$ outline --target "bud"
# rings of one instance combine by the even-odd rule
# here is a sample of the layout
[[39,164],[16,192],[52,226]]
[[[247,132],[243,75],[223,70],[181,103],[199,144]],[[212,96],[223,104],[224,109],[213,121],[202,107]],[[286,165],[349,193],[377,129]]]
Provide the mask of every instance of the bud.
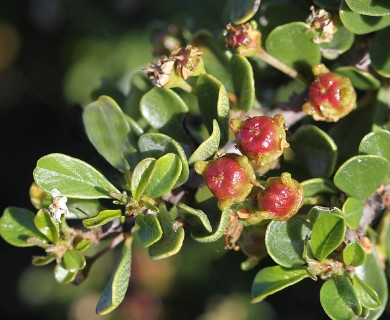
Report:
[[257,24],[255,21],[251,21],[251,22],[239,25],[233,25],[229,23],[223,33],[225,37],[228,48],[233,50],[237,53],[244,56],[253,56],[257,54],[261,49],[261,34],[259,30],[257,30]]
[[242,121],[238,119],[232,119],[230,122],[230,129],[236,137],[237,145],[241,152],[258,165],[262,166],[270,163],[282,155],[285,148],[289,146],[286,140],[286,129],[284,125],[284,119],[283,115],[277,114],[273,118],[266,116],[258,116]]
[[309,95],[308,100],[302,107],[303,111],[313,116],[314,119],[319,121],[336,122],[341,118],[350,113],[356,106],[356,93],[348,77],[344,77],[329,71],[323,64],[315,64],[313,67],[313,73],[315,78],[309,89]]
[[236,154],[227,154],[222,157],[209,161],[197,161],[195,164],[195,171],[199,174],[203,175],[207,186],[218,200],[218,207],[223,210],[231,206],[235,202],[241,202],[248,196],[256,179],[255,174],[246,156],[240,156]]
[[197,76],[205,72],[203,59],[202,58],[203,53],[198,50],[197,48],[190,45],[185,46],[187,47],[181,47],[172,52],[169,58],[170,60],[175,61],[176,69],[178,73],[185,80],[191,76]]
[[272,177],[267,180],[265,189],[260,191],[257,196],[258,204],[260,210],[263,217],[275,220],[286,220],[295,215],[303,204],[303,189],[299,183],[296,180],[292,179],[290,174],[285,172],[279,177]]
[[332,17],[330,13],[323,9],[317,10],[314,9],[314,6],[311,6],[311,10],[312,12],[309,16],[306,21],[309,27],[308,31],[314,31],[316,35],[313,39],[313,42],[317,44],[324,43],[328,43],[332,41],[334,33],[338,30],[334,23]]

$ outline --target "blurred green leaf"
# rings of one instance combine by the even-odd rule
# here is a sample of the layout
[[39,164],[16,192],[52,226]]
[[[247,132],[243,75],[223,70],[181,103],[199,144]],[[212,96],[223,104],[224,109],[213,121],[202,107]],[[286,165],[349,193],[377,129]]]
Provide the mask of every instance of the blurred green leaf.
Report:
[[379,298],[377,294],[373,288],[371,286],[361,279],[356,275],[354,275],[352,279],[354,289],[359,300],[359,301],[363,307],[370,309],[377,309],[381,307],[381,303]]
[[[388,54],[387,54],[390,50],[390,44],[388,40],[388,36],[390,31],[390,28],[386,28],[376,33],[375,37],[372,41],[369,51],[370,52],[371,64],[377,72],[381,75],[385,77],[390,78],[390,58]],[[390,20],[390,15],[386,19]]]
[[38,230],[34,223],[35,214],[27,209],[14,207],[9,207],[4,210],[3,214],[0,218],[0,234],[3,239],[10,244],[14,246],[21,247],[29,247],[37,244],[27,241],[31,238],[35,238],[43,242],[47,242],[47,238]]
[[314,177],[329,177],[333,173],[337,160],[338,150],[336,145],[332,138],[316,126],[312,125],[303,125],[292,135],[290,142],[292,148],[296,154],[297,158],[302,160],[309,173]]
[[331,180],[324,178],[312,178],[314,179],[310,179],[303,181],[300,183],[303,188],[303,192],[305,197],[312,197],[321,194],[337,194],[340,192],[339,191]]
[[357,0],[345,0],[346,4],[347,3],[351,10],[358,13],[363,15],[374,16],[389,16],[390,14],[390,3],[385,1],[377,1]]
[[110,198],[108,191],[112,191],[120,193],[118,189],[109,182],[102,174],[89,164],[81,160],[62,154],[54,153],[45,156],[39,159],[33,173],[35,182],[43,189],[47,192],[51,192],[52,189],[58,189],[62,196],[66,196],[70,198],[87,199]]
[[320,46],[313,42],[311,33],[307,32],[307,25],[302,22],[294,22],[276,27],[268,36],[266,40],[265,47],[268,53],[299,72],[308,78],[312,78],[312,71],[311,69],[313,64],[318,64],[321,60]]
[[95,217],[87,219],[82,220],[84,227],[85,227],[89,229],[92,229],[103,226],[109,222],[121,217],[122,213],[123,212],[119,209],[115,210],[106,210],[99,212],[99,214]]
[[260,302],[261,301],[268,296],[283,289],[296,283],[308,277],[305,269],[290,269],[284,268],[280,266],[275,266],[273,267],[267,267],[260,270],[256,275],[254,281],[252,285],[252,303]]
[[163,232],[158,219],[155,215],[151,214],[138,214],[135,220],[136,231],[135,231],[139,238],[144,248],[148,247],[156,242],[161,239]]
[[[381,127],[382,127],[389,123],[390,121],[390,87],[384,86],[382,86],[378,91],[375,103],[375,108],[373,114],[373,121],[374,125]],[[389,131],[390,127],[386,129]]]
[[202,74],[198,79],[196,87],[199,105],[199,108],[209,133],[212,134],[213,126],[213,120],[215,119],[218,123],[221,133],[221,140],[220,144],[223,145],[228,141],[228,119],[230,106],[229,103],[229,99],[225,88],[219,80],[208,74]]
[[351,281],[345,276],[334,276],[326,281],[322,286],[320,292],[320,298],[321,304],[326,313],[331,319],[338,320],[351,320],[355,318],[355,315],[360,315],[362,312],[362,307],[360,304],[352,285]]
[[345,264],[355,266],[355,267],[361,265],[365,262],[366,257],[366,253],[364,249],[360,243],[356,242],[352,242],[347,245],[343,251],[343,260]]
[[155,198],[159,197],[173,189],[177,181],[180,176],[182,169],[182,163],[178,155],[173,153],[169,153],[156,160],[155,167],[151,175],[150,180],[148,184],[145,189],[145,194],[150,197]]
[[324,215],[333,214],[342,217],[344,217],[342,212],[339,208],[335,207],[331,208],[319,206],[313,206],[309,211],[308,216],[311,223],[314,224],[317,220],[320,217]]
[[382,157],[386,158],[390,163],[390,132],[384,130],[382,131],[372,132],[365,136],[362,140],[359,146],[359,152],[363,154],[383,156]]
[[83,219],[87,217],[86,213],[91,217],[93,217],[97,215],[101,210],[101,205],[98,199],[68,199],[67,205],[69,212],[66,217],[68,219]]
[[43,210],[39,210],[35,216],[34,221],[34,223],[37,229],[44,235],[53,243],[57,243],[59,239],[59,228],[58,224],[51,215]]
[[360,221],[363,214],[363,210],[364,206],[363,201],[352,197],[348,197],[346,201],[344,203],[342,209],[343,213],[345,217],[346,225],[353,230],[357,230],[359,227]]
[[231,60],[231,70],[233,78],[234,90],[237,100],[237,105],[239,109],[245,112],[249,111],[253,107],[255,99],[255,87],[253,71],[252,67],[248,60],[245,56],[239,55],[234,55]]
[[322,261],[330,254],[341,244],[344,239],[346,225],[344,219],[338,215],[330,213],[319,216],[316,220],[313,226],[311,238],[311,244],[314,256],[320,261]]
[[341,165],[334,177],[334,182],[337,187],[351,196],[364,201],[367,198],[380,186],[382,182],[388,179],[390,171],[390,164],[384,157],[373,155],[364,155],[360,156],[356,156],[351,158]]
[[333,9],[338,9],[340,5],[341,0],[314,0],[313,2],[317,5],[324,8]]
[[81,270],[85,267],[86,263],[85,257],[80,252],[76,250],[71,249],[66,251],[61,260],[61,267],[67,270],[72,272],[74,271]]
[[59,264],[57,264],[54,269],[54,276],[57,282],[58,282],[62,284],[68,284],[72,282],[75,279],[78,272],[78,270],[68,270],[64,268]]
[[265,242],[268,253],[275,262],[284,267],[291,268],[306,264],[302,257],[305,237],[310,234],[311,230],[310,223],[299,217],[295,216],[286,221],[273,221],[268,225],[266,233]]
[[261,1],[262,0],[234,0],[233,3],[231,10],[230,19],[233,24],[241,24],[246,22],[254,16],[259,8]]
[[207,216],[202,210],[196,209],[193,208],[183,203],[178,202],[176,206],[179,210],[179,215],[184,218],[184,221],[196,225],[202,224],[202,225],[207,231],[211,233],[212,231],[212,227],[210,222]]
[[50,263],[56,259],[55,255],[47,255],[45,256],[34,256],[32,260],[32,264],[35,266],[44,266]]
[[372,90],[377,89],[381,86],[381,82],[370,73],[360,70],[353,66],[342,66],[344,67],[339,67],[333,70],[336,73],[349,78],[354,88],[362,90]]
[[82,239],[81,241],[77,242],[76,246],[75,247],[76,250],[80,252],[83,252],[89,248],[92,243],[90,239]]
[[218,123],[214,118],[213,120],[213,129],[212,133],[192,154],[188,160],[189,165],[193,165],[196,161],[201,160],[207,160],[211,157],[218,151],[220,143],[221,133],[220,129],[219,128]]
[[228,208],[221,212],[220,220],[219,220],[216,225],[212,225],[212,230],[216,230],[212,234],[208,233],[205,233],[204,230],[194,229],[191,235],[193,239],[199,242],[205,243],[214,242],[216,241],[223,236],[225,232],[228,225],[231,210],[232,209]]
[[131,187],[132,197],[138,202],[151,180],[153,174],[156,169],[156,160],[152,158],[146,158],[139,162],[134,169],[132,176],[131,183]]
[[331,60],[337,59],[339,56],[350,49],[354,43],[355,35],[347,29],[340,23],[337,26],[337,30],[334,34],[331,42],[325,42],[320,44],[322,54],[326,59]]
[[98,100],[101,96],[105,96],[109,97],[113,100],[119,105],[122,106],[125,100],[125,96],[121,90],[118,87],[117,83],[109,79],[103,78],[100,81],[100,85],[97,89],[93,90],[91,94],[91,98],[94,100]]
[[183,227],[174,228],[175,220],[178,215],[177,211],[175,207],[168,212],[163,204],[159,208],[159,213],[157,214],[157,218],[161,226],[163,233],[161,238],[156,242],[148,247],[148,252],[151,259],[157,260],[169,257],[179,252],[182,246],[184,239],[185,234]]
[[84,108],[83,115],[83,121],[86,132],[89,139],[98,152],[114,167],[123,172],[130,169],[129,163],[135,163],[131,159],[136,157],[137,150],[130,142],[131,129],[122,111],[115,101],[109,97],[102,95],[99,99],[91,103]]
[[122,250],[121,255],[109,281],[106,286],[97,303],[96,310],[97,315],[104,315],[109,313],[119,306],[119,305],[123,300],[125,296],[128,286],[130,276],[131,268],[131,254],[132,238],[131,236],[127,236],[124,241]]

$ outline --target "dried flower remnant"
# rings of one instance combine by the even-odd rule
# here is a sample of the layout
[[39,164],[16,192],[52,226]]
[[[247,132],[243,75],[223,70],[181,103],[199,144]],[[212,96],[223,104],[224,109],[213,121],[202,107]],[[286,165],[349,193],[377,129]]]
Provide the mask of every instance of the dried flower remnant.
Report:
[[181,76],[184,80],[191,76],[197,76],[205,72],[204,65],[202,57],[203,53],[196,48],[190,45],[185,46],[187,47],[180,47],[175,50],[170,54],[169,59],[175,62],[176,70]]
[[147,72],[148,79],[149,78],[155,86],[160,87],[170,87],[171,82],[175,72],[174,65],[174,61],[170,60],[167,56],[163,56],[155,63],[151,62],[150,66],[143,69]]
[[54,217],[59,223],[61,222],[61,218],[63,214],[65,215],[69,214],[69,211],[66,204],[67,202],[67,197],[65,196],[60,196],[60,191],[56,189],[52,189],[51,191],[51,195],[53,198],[53,203],[49,206],[49,210]]
[[257,30],[257,23],[254,21],[252,21],[247,23],[239,25],[233,25],[229,23],[224,31],[224,35],[226,40],[226,44],[228,48],[233,50],[239,54],[246,56],[253,56],[258,54],[261,49],[261,34],[259,30]]
[[315,10],[313,5],[311,7],[311,13],[306,21],[309,27],[308,31],[314,31],[316,34],[314,38],[313,37],[313,42],[317,44],[324,43],[328,43],[332,41],[334,33],[338,30],[334,23],[332,17],[330,13],[323,9]]

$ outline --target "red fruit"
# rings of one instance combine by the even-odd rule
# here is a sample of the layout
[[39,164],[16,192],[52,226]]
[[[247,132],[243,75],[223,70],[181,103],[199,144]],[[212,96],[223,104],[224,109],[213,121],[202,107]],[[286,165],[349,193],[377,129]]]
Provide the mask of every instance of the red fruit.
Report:
[[303,203],[303,190],[299,183],[296,180],[292,179],[290,173],[284,173],[279,177],[273,177],[268,179],[264,190],[261,190],[258,194],[257,199],[260,210],[265,218],[270,218],[276,220],[286,220],[298,212]]
[[251,56],[255,55],[260,51],[261,47],[261,34],[259,30],[257,30],[257,23],[254,21],[252,21],[247,23],[238,25],[233,25],[229,23],[226,27],[224,34],[226,38],[227,47],[234,50],[237,53],[246,56]]
[[233,154],[229,154],[217,159],[209,161],[197,161],[195,164],[195,169],[198,174],[202,174],[204,177],[206,185],[218,200],[218,205],[221,210],[225,209],[235,202],[241,202],[247,197],[251,190],[255,179],[255,175],[253,170],[249,163],[247,157]]
[[309,89],[309,94],[308,101],[302,107],[303,111],[311,115],[316,120],[331,122],[335,122],[351,112],[356,106],[356,93],[348,77],[344,77],[331,72],[322,64],[313,65],[313,71],[315,78]]
[[286,136],[284,124],[284,117],[279,114],[272,118],[265,116],[257,116],[249,119],[243,122],[237,119],[232,119],[230,122],[230,128],[236,137],[237,141],[237,145],[241,152],[246,155],[249,159],[253,160],[258,164],[264,165],[269,163],[281,156],[285,148],[289,146],[286,140]]

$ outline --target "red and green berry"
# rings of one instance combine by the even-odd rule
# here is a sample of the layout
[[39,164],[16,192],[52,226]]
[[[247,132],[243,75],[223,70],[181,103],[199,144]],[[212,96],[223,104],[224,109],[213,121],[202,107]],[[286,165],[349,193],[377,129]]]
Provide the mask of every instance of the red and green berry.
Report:
[[257,24],[254,20],[244,24],[236,25],[228,24],[224,32],[227,47],[232,50],[241,55],[248,56],[252,56],[257,55],[261,48],[261,34],[259,30],[257,30]]

